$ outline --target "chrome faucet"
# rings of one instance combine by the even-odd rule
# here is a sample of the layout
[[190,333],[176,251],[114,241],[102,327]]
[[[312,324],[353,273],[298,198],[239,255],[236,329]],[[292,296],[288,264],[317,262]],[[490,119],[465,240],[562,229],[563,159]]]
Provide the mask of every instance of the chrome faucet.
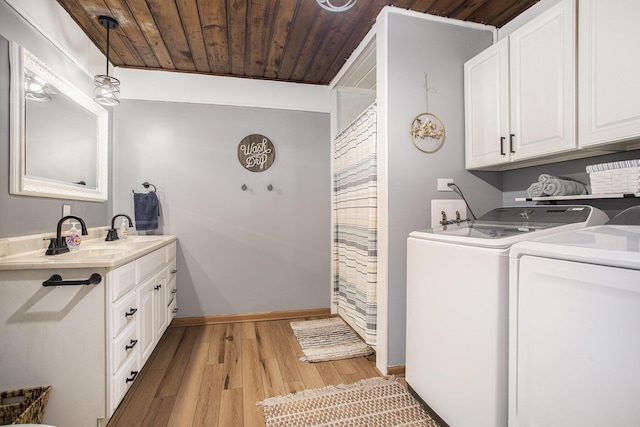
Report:
[[62,225],[66,220],[71,219],[75,219],[80,222],[81,228],[81,235],[87,235],[88,233],[85,222],[80,217],[69,215],[70,216],[65,216],[60,219],[57,225],[57,232],[56,237],[49,238],[50,243],[45,255],[56,255],[69,252],[69,248],[67,247],[66,238],[61,236],[62,232]]
[[122,216],[127,218],[129,223],[129,227],[133,227],[133,224],[131,219],[128,215],[124,214],[117,214],[112,218],[111,223],[111,229],[109,230],[105,239],[105,241],[112,241],[119,240],[118,233],[117,235],[117,230],[115,227],[115,222],[116,218]]

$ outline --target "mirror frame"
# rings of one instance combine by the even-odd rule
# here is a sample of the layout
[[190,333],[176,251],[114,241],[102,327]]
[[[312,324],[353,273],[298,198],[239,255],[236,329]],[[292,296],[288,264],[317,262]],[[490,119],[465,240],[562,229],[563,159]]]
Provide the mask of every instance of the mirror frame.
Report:
[[[87,95],[56,73],[26,49],[12,41],[10,52],[11,81],[10,96],[10,193],[18,195],[91,201],[108,201],[108,111]],[[96,188],[88,188],[76,184],[66,183],[28,175],[26,169],[27,142],[26,128],[25,69],[32,71],[67,97],[96,118],[96,141],[97,145],[96,174]]]

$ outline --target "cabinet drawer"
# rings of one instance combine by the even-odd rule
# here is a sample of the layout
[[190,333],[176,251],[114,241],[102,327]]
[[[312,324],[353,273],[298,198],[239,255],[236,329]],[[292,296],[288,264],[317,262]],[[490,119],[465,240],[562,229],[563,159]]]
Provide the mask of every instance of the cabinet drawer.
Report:
[[138,271],[138,281],[141,282],[145,280],[149,276],[163,266],[166,262],[166,252],[165,248],[162,248],[144,256],[137,261]]
[[114,373],[117,372],[121,365],[125,363],[130,356],[135,355],[137,360],[137,349],[139,342],[136,325],[132,324],[113,340],[111,346],[111,368],[110,372]]
[[168,262],[176,258],[176,243],[174,242],[166,246],[166,262]]
[[127,391],[137,377],[140,370],[137,352],[134,352],[123,367],[111,378],[111,399],[109,411],[109,416],[111,416]]
[[136,284],[136,262],[132,262],[116,269],[109,273],[110,281],[110,287],[112,290],[112,301],[115,301],[132,289],[133,289]]
[[136,293],[132,291],[127,295],[112,305],[111,310],[111,334],[110,338],[114,338],[129,325],[134,324],[137,318],[138,305],[137,302]]

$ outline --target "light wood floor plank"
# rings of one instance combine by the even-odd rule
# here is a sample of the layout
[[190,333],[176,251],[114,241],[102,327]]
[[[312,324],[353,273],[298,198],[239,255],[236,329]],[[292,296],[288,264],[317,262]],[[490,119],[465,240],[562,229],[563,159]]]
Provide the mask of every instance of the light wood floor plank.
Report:
[[198,396],[196,411],[194,418],[193,426],[202,427],[213,427],[218,426],[220,412],[221,396],[223,388],[223,374],[224,370],[222,364],[206,364],[203,371],[203,377],[199,391]]
[[176,396],[179,388],[192,351],[197,336],[199,332],[198,328],[186,328],[183,336],[171,362],[168,367],[164,378],[156,394],[157,397]]
[[241,360],[242,332],[240,324],[228,324],[225,333],[225,338],[224,363],[223,361],[225,380],[224,389],[242,388],[242,369]]
[[263,369],[263,386],[265,398],[280,395],[284,395],[286,394],[283,380],[280,371],[278,363],[275,358],[261,360],[261,365]]
[[206,364],[222,364],[224,361],[225,342],[225,337],[226,325],[218,324],[220,325],[207,325],[210,326],[214,326],[210,330],[210,336],[209,338],[210,342],[208,355]]
[[232,388],[230,389],[222,390],[221,397],[221,405],[220,416],[218,426],[231,427],[244,427],[243,410],[243,401],[242,397],[243,391],[239,388]]
[[144,419],[140,425],[142,427],[157,427],[168,426],[168,421],[172,408],[175,396],[170,396],[166,397],[158,397],[154,398],[150,407]]
[[186,328],[168,328],[167,330],[161,339],[161,341],[156,348],[157,350],[153,352],[149,360],[148,365],[151,370],[162,369],[167,369],[182,339]]
[[264,426],[264,418],[254,403],[264,400],[264,391],[261,364],[251,363],[258,360],[258,346],[255,338],[242,340],[242,375],[243,381],[242,385],[243,399],[243,418],[245,424],[258,427]]
[[[176,398],[169,422],[169,425],[176,425],[183,426],[192,424],[196,409],[200,387],[202,382],[204,369],[208,352],[209,342],[196,342],[186,369],[179,389]],[[200,329],[204,332],[204,327]]]

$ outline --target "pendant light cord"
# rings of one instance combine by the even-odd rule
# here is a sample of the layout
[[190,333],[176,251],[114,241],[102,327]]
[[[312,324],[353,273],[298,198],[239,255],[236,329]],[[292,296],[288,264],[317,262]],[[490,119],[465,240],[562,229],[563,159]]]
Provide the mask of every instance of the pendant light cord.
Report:
[[107,25],[106,44],[107,44],[106,49],[106,75],[109,76],[109,71],[108,73],[109,65],[109,57],[110,33],[110,25]]

